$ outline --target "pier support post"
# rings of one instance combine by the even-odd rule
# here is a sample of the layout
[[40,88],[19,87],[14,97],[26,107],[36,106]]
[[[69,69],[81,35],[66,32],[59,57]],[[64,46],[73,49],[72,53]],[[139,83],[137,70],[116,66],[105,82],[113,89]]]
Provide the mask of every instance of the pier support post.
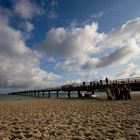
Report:
[[70,98],[70,91],[68,91],[68,98]]
[[44,98],[44,90],[42,93],[42,97]]
[[81,97],[80,90],[78,90],[78,97],[80,98]]
[[39,91],[38,93],[38,98],[39,96]]
[[57,98],[59,98],[59,91],[57,89]]

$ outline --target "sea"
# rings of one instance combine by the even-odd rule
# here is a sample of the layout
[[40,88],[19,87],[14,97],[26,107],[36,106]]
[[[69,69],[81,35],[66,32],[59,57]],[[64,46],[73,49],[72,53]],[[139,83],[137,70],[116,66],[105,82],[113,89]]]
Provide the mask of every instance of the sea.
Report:
[[[34,97],[28,96],[14,95],[0,94],[0,101],[7,101],[22,100],[26,100],[35,99],[39,99],[42,97]],[[68,96],[67,92],[60,92],[59,94],[59,98],[68,98]],[[97,97],[106,96],[106,93],[104,92],[95,92],[95,94]],[[74,98],[78,97],[78,93],[76,92],[72,92],[70,96],[73,98]],[[54,92],[53,94],[53,92],[49,95],[51,95],[50,98],[57,98],[57,94]],[[140,91],[131,91],[132,96],[134,94],[139,94],[140,96]],[[49,94],[45,93],[44,98],[48,99],[48,95]]]

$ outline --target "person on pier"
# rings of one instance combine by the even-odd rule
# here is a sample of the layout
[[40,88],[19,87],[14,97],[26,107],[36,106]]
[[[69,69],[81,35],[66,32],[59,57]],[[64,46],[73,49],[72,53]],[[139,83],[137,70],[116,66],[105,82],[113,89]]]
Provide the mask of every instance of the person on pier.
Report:
[[115,99],[118,100],[120,99],[120,90],[117,85],[116,85],[114,89]]
[[105,78],[106,84],[107,86],[108,84],[108,78],[107,77]]
[[112,91],[110,87],[107,87],[106,92],[108,99],[109,100],[113,100],[114,99]]
[[131,99],[130,91],[129,87],[128,89],[126,85],[124,85],[123,90],[123,92],[125,100],[130,99]]
[[124,94],[123,87],[118,88],[120,89],[120,99],[123,100],[124,100]]

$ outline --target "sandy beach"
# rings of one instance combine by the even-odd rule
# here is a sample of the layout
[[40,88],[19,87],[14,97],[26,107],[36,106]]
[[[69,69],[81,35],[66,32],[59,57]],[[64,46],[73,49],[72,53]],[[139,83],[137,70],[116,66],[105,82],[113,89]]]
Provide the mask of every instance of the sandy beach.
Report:
[[140,140],[140,96],[135,95],[132,100],[111,101],[100,99],[89,100],[69,99],[46,99],[26,100],[8,101],[4,101],[0,102],[0,140],[16,140],[21,139],[28,140],[26,139],[33,140],[56,140],[54,139],[61,140]]

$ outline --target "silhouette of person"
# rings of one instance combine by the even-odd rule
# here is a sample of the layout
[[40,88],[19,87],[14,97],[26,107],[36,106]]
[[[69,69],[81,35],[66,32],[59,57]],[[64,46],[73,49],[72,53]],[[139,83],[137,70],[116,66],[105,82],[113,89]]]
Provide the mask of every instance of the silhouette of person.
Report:
[[112,100],[113,99],[112,92],[109,87],[106,89],[106,95],[107,93],[108,100]]
[[120,98],[120,90],[116,85],[114,91],[116,100],[119,100]]
[[100,81],[100,85],[102,85],[103,84],[101,79]]
[[127,85],[124,85],[123,89],[123,93],[126,101],[128,99],[128,95],[129,91],[127,87],[125,86]]
[[124,99],[123,88],[124,87],[120,87],[120,99],[124,100],[122,99]]
[[108,78],[106,76],[105,80],[107,85],[108,85]]
[[131,90],[129,86],[128,89],[128,99],[131,99]]

